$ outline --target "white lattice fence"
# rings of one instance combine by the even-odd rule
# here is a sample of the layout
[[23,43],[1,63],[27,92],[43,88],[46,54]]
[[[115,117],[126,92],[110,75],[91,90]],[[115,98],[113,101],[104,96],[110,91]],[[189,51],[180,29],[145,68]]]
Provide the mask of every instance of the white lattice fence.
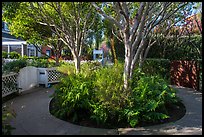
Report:
[[48,83],[52,83],[59,82],[60,76],[61,78],[61,73],[59,72],[54,68],[50,68],[46,70],[48,75]]
[[17,82],[18,73],[11,73],[13,74],[3,75],[2,78],[2,97],[4,97],[12,93],[17,92],[19,91],[18,87]]

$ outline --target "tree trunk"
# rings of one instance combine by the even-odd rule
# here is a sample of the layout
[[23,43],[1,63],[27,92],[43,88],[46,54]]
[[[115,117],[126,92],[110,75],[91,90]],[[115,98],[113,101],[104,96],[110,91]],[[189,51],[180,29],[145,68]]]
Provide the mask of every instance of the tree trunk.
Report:
[[139,62],[139,71],[142,71],[143,61],[144,63],[144,57],[143,56],[144,50],[140,53]]
[[77,73],[81,72],[80,71],[80,57],[78,56],[74,56],[74,60],[76,72]]
[[131,50],[130,46],[128,42],[126,42],[125,45],[126,49],[125,47],[125,57],[124,72],[124,88],[125,90],[129,90],[131,88],[129,87],[130,85],[129,81],[131,80],[130,76],[130,72],[133,70],[130,69],[132,60],[131,54]]
[[111,42],[110,45],[111,43],[111,48],[113,56],[113,60],[114,64],[117,64],[118,63],[116,55],[114,43],[114,38],[112,34],[111,38]]
[[59,54],[60,53],[56,52],[56,64],[54,65],[59,66]]

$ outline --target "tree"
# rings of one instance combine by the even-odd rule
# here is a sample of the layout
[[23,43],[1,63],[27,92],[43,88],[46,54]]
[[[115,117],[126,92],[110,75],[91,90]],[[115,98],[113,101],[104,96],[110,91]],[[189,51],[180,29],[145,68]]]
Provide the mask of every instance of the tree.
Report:
[[51,46],[54,51],[56,58],[56,65],[59,65],[59,57],[62,49],[64,45],[63,44],[59,39],[59,38],[54,35],[53,34],[52,30],[49,27],[38,23],[36,20],[29,16],[29,14],[26,3],[14,2],[6,2],[4,3],[3,4],[3,19],[7,22],[9,23],[9,28],[11,32],[11,34],[17,37],[20,37],[27,41],[29,43],[34,44],[38,51],[42,52],[42,51],[38,45],[47,45]]
[[102,38],[103,26],[101,17],[98,15],[96,15],[96,19],[94,20],[96,20],[93,27],[93,33],[92,33],[94,37],[96,44],[96,49],[99,49],[99,45],[102,41]]
[[76,71],[76,73],[80,72],[80,60],[82,48],[82,46],[89,32],[89,31],[93,24],[95,15],[92,9],[93,9],[90,3],[82,2],[28,2],[24,2],[22,3],[26,5],[25,8],[30,18],[34,20],[39,24],[46,25],[44,26],[50,27],[49,28],[55,36],[56,36],[70,49],[74,59]]
[[[154,28],[160,24],[164,23],[167,20],[174,19],[178,18],[179,14],[178,13],[182,11],[182,9],[186,7],[188,3],[186,2],[178,2],[174,3],[170,2],[142,2],[138,3],[128,2],[119,2],[103,3],[103,5],[112,5],[111,7],[117,16],[112,16],[112,14],[108,14],[104,11],[102,7],[98,6],[95,2],[91,3],[98,13],[118,27],[120,31],[121,36],[125,46],[125,53],[124,76],[124,89],[129,91],[130,87],[130,83],[133,75],[133,71],[135,68],[135,64],[144,59],[148,52],[150,47],[156,42],[152,41],[152,37]],[[139,5],[134,8],[133,4]]]
[[116,65],[118,61],[117,60],[115,46],[114,37],[115,39],[114,35],[113,30],[114,32],[114,27],[116,26],[111,25],[113,24],[108,21],[110,20],[105,19],[104,21],[104,25],[105,29],[104,31],[106,38],[107,36],[108,41],[110,44],[112,54],[113,58],[114,65],[115,63]]

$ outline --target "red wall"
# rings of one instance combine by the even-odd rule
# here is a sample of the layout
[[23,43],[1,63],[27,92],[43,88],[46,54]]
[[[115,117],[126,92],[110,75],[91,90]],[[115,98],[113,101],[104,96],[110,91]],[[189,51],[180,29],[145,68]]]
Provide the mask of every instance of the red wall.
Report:
[[51,56],[53,56],[52,53],[51,49],[52,50],[51,48],[47,46],[43,46],[42,48],[42,52],[45,54],[46,54],[46,50],[50,50]]

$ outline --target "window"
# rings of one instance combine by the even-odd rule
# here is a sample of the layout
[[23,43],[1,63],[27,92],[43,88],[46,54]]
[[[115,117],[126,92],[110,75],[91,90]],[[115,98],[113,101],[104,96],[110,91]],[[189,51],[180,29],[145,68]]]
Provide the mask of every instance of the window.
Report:
[[30,56],[34,56],[34,49],[30,49]]
[[50,50],[46,50],[46,55],[50,56]]

